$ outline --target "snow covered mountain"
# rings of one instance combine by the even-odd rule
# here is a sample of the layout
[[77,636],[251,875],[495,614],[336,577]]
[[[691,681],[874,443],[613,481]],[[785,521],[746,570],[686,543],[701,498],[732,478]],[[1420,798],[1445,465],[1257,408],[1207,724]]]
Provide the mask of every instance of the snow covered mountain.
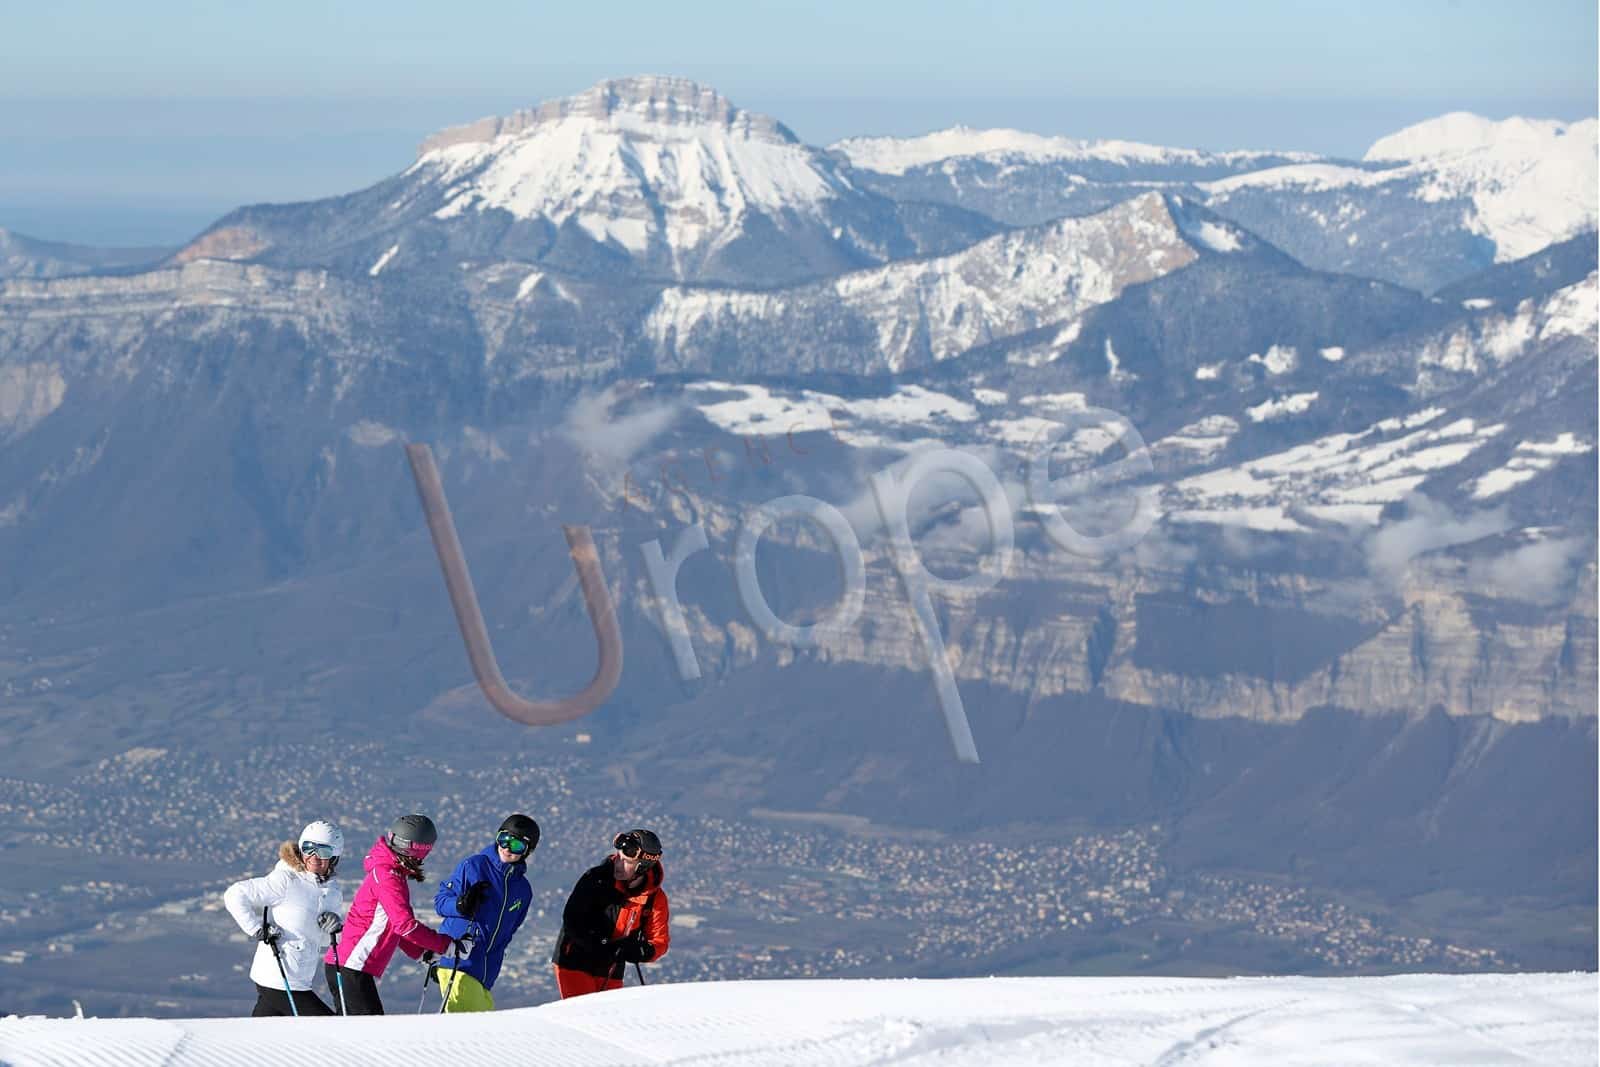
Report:
[[368,274],[424,269],[453,270],[458,260],[498,259],[546,265],[578,274],[759,285],[813,277],[960,245],[997,229],[992,222],[959,209],[899,203],[856,186],[848,169],[767,116],[742,110],[709,88],[681,78],[636,77],[603,82],[576,96],[440,132],[424,141],[417,161],[402,174],[351,196],[311,204],[251,207],[224,218],[179,255],[179,260],[203,256],[300,265],[315,263]]
[[1484,249],[1475,256],[1483,266],[1522,258],[1558,241],[1597,228],[1596,189],[1600,182],[1595,118],[1572,124],[1515,118],[1496,122],[1457,112],[1416,125],[1379,140],[1365,153],[1366,167],[1320,164],[1291,165],[1207,183],[1209,206],[1276,241],[1310,266],[1379,276],[1372,265],[1381,257],[1397,258],[1422,253],[1424,263],[1395,279],[1430,292],[1451,279],[1426,263],[1438,253],[1432,245],[1459,246],[1476,238]]
[[1521,974],[1461,977],[1430,975],[1337,979],[1280,978],[1196,979],[1037,978],[930,981],[786,981],[705,983],[633,988],[536,1007],[481,1015],[287,1020],[0,1019],[0,1058],[16,1067],[282,1063],[284,1043],[303,1039],[339,1064],[390,1064],[397,1058],[503,1058],[511,1046],[519,1062],[546,1067],[601,1064],[680,1065],[767,1063],[809,1067],[887,1064],[910,1067],[1040,1064],[1273,1064],[1383,1063],[1391,1066],[1535,1061],[1547,1067],[1592,1064],[1597,1052],[1593,974]]
[[979,130],[957,127],[913,138],[852,138],[837,143],[829,150],[855,167],[855,182],[907,203],[935,203],[965,207],[1009,225],[1029,226],[1064,216],[1095,213],[1126,199],[1159,189],[1197,199],[1196,183],[1315,159],[1302,153],[1236,152],[1214,153],[1120,141],[1082,141],[1009,130]]
[[1409,127],[1376,142],[1363,157],[1369,161],[1397,161],[1431,168],[1430,180],[1418,196],[1425,201],[1467,197],[1475,208],[1468,225],[1495,243],[1495,262],[1517,260],[1563,239],[1597,228],[1594,190],[1600,183],[1600,168],[1597,164],[1597,119],[1592,118],[1574,123],[1516,118],[1495,122],[1467,113],[1455,113]]
[[1522,258],[1548,245],[1596,227],[1596,121],[1566,123],[1513,118],[1500,122],[1456,112],[1379,139],[1359,162],[1320,159],[1306,154],[1250,152],[1209,153],[1120,142],[1083,142],[1003,130],[952,129],[916,138],[866,138],[841,141],[832,149],[859,169],[858,183],[900,198],[934,201],[967,207],[1014,225],[1097,210],[1157,187],[1196,199],[1276,245],[1310,267],[1383,279],[1428,292],[1496,263]]

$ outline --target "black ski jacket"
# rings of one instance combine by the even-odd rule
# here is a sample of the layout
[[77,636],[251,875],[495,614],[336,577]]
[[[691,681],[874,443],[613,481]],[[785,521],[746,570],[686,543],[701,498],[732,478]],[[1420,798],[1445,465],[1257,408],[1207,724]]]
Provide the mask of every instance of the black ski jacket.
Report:
[[661,889],[664,873],[659,861],[649,870],[644,888],[631,892],[613,878],[613,857],[609,857],[580,876],[563,910],[563,921],[551,960],[560,967],[577,970],[598,977],[621,979],[626,965],[617,955],[619,942],[631,940],[643,930],[645,962],[661,958],[669,944],[669,906],[665,892]]

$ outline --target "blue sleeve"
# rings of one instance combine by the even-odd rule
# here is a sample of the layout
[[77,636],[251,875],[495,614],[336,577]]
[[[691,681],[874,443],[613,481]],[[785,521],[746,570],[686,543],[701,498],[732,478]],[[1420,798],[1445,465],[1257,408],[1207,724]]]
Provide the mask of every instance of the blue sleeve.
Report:
[[459,895],[476,880],[473,870],[477,856],[473,855],[462,860],[456,867],[450,878],[440,884],[435,897],[435,909],[437,914],[445,918],[464,918],[456,908],[456,902]]

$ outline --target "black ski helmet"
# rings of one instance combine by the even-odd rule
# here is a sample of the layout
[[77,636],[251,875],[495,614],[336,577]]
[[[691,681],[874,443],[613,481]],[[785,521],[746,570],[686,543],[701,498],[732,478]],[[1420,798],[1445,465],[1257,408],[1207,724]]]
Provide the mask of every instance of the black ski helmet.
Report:
[[509,833],[521,838],[528,842],[528,851],[532,852],[537,848],[540,838],[540,827],[534,819],[524,814],[517,813],[509,816],[503,821],[497,832]]
[[421,861],[437,841],[437,831],[431,819],[421,814],[408,814],[397,819],[392,825],[386,839],[391,849],[398,854],[408,858]]
[[653,832],[647,829],[638,828],[617,834],[613,842],[613,847],[620,851],[635,845],[641,852],[659,857],[663,849],[659,837]]

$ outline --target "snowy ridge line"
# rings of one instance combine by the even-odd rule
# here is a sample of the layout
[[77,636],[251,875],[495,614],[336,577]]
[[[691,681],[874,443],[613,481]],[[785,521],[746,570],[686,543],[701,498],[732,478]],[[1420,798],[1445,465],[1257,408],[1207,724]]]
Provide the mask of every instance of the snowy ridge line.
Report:
[[1600,985],[1594,973],[1320,978],[1036,978],[746,981],[637,987],[524,1009],[476,1015],[303,1019],[0,1019],[0,1060],[15,1066],[273,1064],[284,1062],[285,1043],[308,1039],[330,1063],[359,1064],[500,1058],[510,1047],[516,1063],[544,1067],[572,1065],[779,1063],[801,1067],[894,1063],[898,1067],[1033,1064],[1434,1064],[1520,1060],[1549,1065],[1592,1064],[1600,1050],[1593,1007]]
[[[876,332],[874,352],[881,369],[897,373],[917,363],[924,349],[931,363],[954,357],[980,344],[1079,316],[1088,308],[1111,301],[1127,287],[1186,267],[1201,255],[1192,247],[1161,193],[1147,193],[1088,216],[1068,218],[997,234],[956,252],[892,262],[780,288],[753,290],[675,284],[660,291],[644,323],[643,334],[659,355],[709,344],[717,331],[739,320],[764,320],[798,335],[816,333],[819,307],[831,316],[837,309],[858,318]],[[854,344],[828,342],[832,347],[819,346],[815,358],[822,361],[858,351]]]
[[1494,242],[1496,262],[1508,262],[1532,254],[1557,241],[1595,227],[1599,217],[1593,192],[1600,179],[1597,157],[1597,121],[1592,118],[1573,123],[1515,118],[1497,122],[1466,113],[1452,113],[1404,129],[1375,142],[1360,165],[1311,162],[1255,170],[1197,185],[1211,198],[1223,200],[1245,188],[1317,192],[1389,186],[1423,203],[1463,199],[1473,205],[1466,221],[1469,230]]
[[1237,150],[1217,153],[1120,140],[1082,140],[1004,128],[977,129],[959,125],[916,137],[850,137],[828,146],[856,167],[901,176],[908,170],[954,158],[978,157],[1000,161],[1018,159],[1034,162],[1065,161],[1093,161],[1130,164],[1240,165],[1264,158],[1309,161],[1321,158],[1311,153]]

